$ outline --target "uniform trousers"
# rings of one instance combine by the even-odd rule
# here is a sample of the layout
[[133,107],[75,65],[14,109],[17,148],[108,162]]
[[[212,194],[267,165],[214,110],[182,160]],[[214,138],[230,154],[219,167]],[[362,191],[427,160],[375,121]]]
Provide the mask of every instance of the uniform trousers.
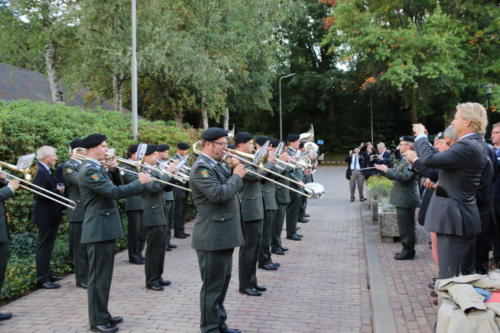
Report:
[[42,283],[49,282],[51,278],[52,274],[50,267],[50,262],[55,242],[58,226],[37,225],[39,231],[37,248],[36,255],[37,282]]
[[410,208],[396,207],[397,220],[401,242],[405,253],[413,253],[415,246],[415,208]]
[[1,290],[4,282],[9,252],[9,241],[4,242],[0,243],[0,292]]
[[258,255],[260,247],[260,242],[262,235],[262,220],[255,221],[251,221],[243,222],[243,225],[246,243],[239,248],[239,286],[240,290],[244,289],[253,288],[257,283],[256,271]]
[[88,267],[88,256],[87,252],[86,245],[81,243],[82,228],[83,222],[70,222],[70,240],[69,238],[72,258],[73,263],[75,271],[75,278],[77,283],[87,285]]
[[272,235],[271,248],[274,250],[280,249],[282,246],[281,235],[285,218],[287,208],[289,204],[288,203],[286,204],[278,204],[278,209],[275,214],[275,220],[272,229]]
[[200,321],[201,333],[219,333],[221,329],[227,328],[226,324],[227,314],[223,305],[231,277],[233,248],[223,250],[211,251],[197,250],[197,254],[202,282],[200,297],[200,308],[201,316]]
[[109,323],[111,316],[108,310],[108,303],[114,265],[115,244],[114,240],[86,244],[89,261],[88,288],[87,287],[88,299],[89,322],[91,326],[102,325]]
[[165,214],[167,218],[166,234],[165,239],[165,248],[167,248],[170,243],[171,239],[173,223],[174,223],[174,216],[175,210],[174,212],[175,206],[175,202],[176,201],[173,200],[169,201],[165,201]]
[[145,243],[145,233],[142,218],[142,210],[135,211],[127,211],[128,227],[128,252],[129,260],[132,260],[140,256],[144,249]]
[[159,285],[163,281],[162,276],[164,268],[165,256],[165,240],[167,227],[164,225],[160,225],[162,226],[146,227],[146,238],[147,242],[145,260],[145,266],[146,286],[150,287],[154,285]]
[[299,194],[293,191],[290,191],[290,195],[291,201],[287,207],[286,214],[286,227],[287,237],[291,237],[292,234],[296,233],[298,219],[299,209],[301,201]]
[[184,226],[186,218],[187,208],[187,196],[183,198],[176,197],[175,200],[175,205],[174,226],[174,235],[180,235],[184,233]]
[[454,235],[437,234],[438,257],[439,263],[439,278],[443,279],[455,277],[461,274],[465,275],[474,273],[475,251],[475,236],[466,237]]
[[260,246],[258,261],[259,265],[262,266],[268,264],[272,262],[271,257],[271,253],[270,249],[273,236],[273,229],[276,216],[276,210],[265,210],[265,212],[262,230],[262,235],[261,239]]

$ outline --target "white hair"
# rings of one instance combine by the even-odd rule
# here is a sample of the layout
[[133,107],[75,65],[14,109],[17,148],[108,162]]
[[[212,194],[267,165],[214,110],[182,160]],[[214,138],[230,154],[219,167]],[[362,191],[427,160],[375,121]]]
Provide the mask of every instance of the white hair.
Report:
[[384,142],[380,142],[377,144],[377,148],[386,148],[385,143]]
[[36,159],[40,161],[46,158],[47,156],[56,154],[56,150],[54,147],[50,146],[43,146],[39,148],[36,153]]
[[484,135],[486,131],[488,120],[486,111],[482,105],[478,103],[467,102],[467,103],[458,104],[456,108],[457,112],[460,112],[460,115],[463,119],[471,121],[471,127],[475,132],[480,133]]

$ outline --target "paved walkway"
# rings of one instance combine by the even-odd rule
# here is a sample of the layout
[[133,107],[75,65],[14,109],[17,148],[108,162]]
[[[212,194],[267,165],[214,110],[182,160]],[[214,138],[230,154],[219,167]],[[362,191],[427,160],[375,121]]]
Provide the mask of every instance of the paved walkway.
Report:
[[[281,263],[281,269],[273,272],[258,270],[259,283],[268,287],[268,291],[261,297],[251,297],[238,294],[238,249],[234,253],[233,276],[226,300],[229,326],[239,328],[246,333],[358,332],[372,332],[372,315],[370,295],[363,229],[359,203],[349,203],[344,167],[322,167],[315,178],[328,190],[323,198],[309,201],[308,211],[312,221],[306,224],[300,224],[303,241],[284,241],[289,250],[285,256],[274,256],[272,260]],[[192,333],[199,332],[199,291],[201,284],[195,252],[190,246],[190,239],[182,240],[174,239],[179,248],[167,253],[164,278],[171,280],[173,284],[161,292],[145,290],[143,266],[127,264],[125,251],[117,255],[110,299],[110,312],[124,317],[124,323],[120,324],[120,332],[173,332]],[[14,312],[14,319],[0,323],[0,332],[86,332],[88,328],[86,291],[74,287],[74,276],[70,275],[62,281],[63,287],[55,291],[39,290],[0,308],[0,312]],[[383,270],[392,280],[387,280],[387,285],[399,286],[404,282],[406,274],[420,274],[418,268],[413,270],[407,269],[411,264],[396,267],[389,257],[397,246],[393,244],[381,244],[380,253]],[[401,314],[397,308],[391,310],[399,331],[405,332],[406,328],[398,318],[409,318],[420,324],[414,328],[427,333],[432,317],[426,308],[407,307],[403,305]],[[399,298],[402,303],[421,299],[426,302],[427,289],[415,286],[402,296],[390,294],[391,301]],[[188,223],[188,232],[193,226]]]

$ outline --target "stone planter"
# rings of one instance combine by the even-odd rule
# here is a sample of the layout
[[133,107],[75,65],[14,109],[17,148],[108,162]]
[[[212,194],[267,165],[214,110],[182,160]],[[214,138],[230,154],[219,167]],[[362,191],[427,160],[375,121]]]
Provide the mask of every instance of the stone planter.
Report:
[[378,220],[379,215],[378,202],[379,201],[375,200],[372,198],[370,202],[370,206],[372,219],[375,225]]
[[382,242],[393,242],[399,239],[399,230],[397,222],[397,216],[396,211],[389,210],[384,211],[379,207],[378,214],[378,218],[379,230]]

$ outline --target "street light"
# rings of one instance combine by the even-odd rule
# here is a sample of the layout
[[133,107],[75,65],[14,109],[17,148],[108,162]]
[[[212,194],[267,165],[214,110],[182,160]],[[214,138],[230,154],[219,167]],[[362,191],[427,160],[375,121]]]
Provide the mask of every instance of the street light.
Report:
[[137,66],[136,43],[136,0],[131,0],[131,8],[132,40],[132,44],[131,67],[131,86],[132,118],[132,130],[133,134],[134,142],[137,142],[138,136],[138,121],[137,98]]
[[486,90],[487,102],[488,103],[487,107],[487,111],[492,111],[490,110],[491,106],[491,99],[493,92],[493,88],[496,86],[493,84],[489,83],[483,86]]
[[291,73],[284,76],[280,77],[279,82],[279,118],[280,136],[280,141],[282,141],[282,106],[281,87],[281,80],[285,78],[291,77],[295,75],[295,73]]

